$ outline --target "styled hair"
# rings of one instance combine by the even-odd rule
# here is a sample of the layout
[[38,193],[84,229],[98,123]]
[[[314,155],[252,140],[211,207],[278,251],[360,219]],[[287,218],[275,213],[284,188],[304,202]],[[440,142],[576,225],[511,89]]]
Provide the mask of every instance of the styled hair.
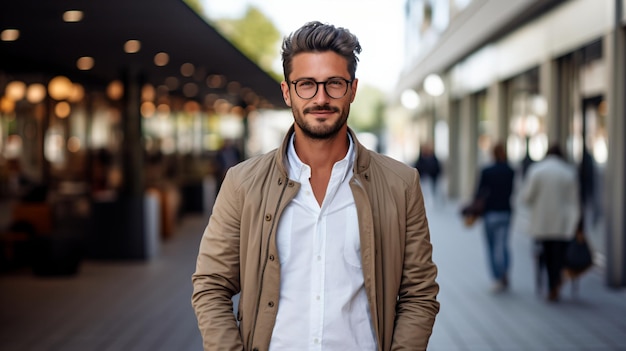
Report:
[[348,69],[351,79],[355,78],[358,59],[357,55],[361,53],[361,47],[357,37],[344,28],[322,23],[318,21],[313,21],[307,23],[283,39],[282,52],[283,71],[285,79],[289,84],[289,76],[292,71],[292,63],[294,56],[300,53],[332,51],[347,59]]

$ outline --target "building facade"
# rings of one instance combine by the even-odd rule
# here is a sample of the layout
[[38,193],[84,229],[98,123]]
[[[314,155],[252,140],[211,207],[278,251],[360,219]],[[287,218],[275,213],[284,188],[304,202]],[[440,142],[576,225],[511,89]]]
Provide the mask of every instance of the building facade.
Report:
[[[607,285],[626,286],[626,226],[624,219],[626,192],[624,188],[625,164],[624,125],[626,21],[626,0],[572,0],[568,1],[494,0],[406,0],[406,65],[394,97],[395,109],[403,109],[407,120],[415,128],[406,128],[400,132],[413,134],[389,139],[417,139],[417,143],[432,142],[445,161],[448,195],[465,201],[472,195],[479,170],[489,159],[489,151],[496,141],[506,142],[510,162],[518,168],[521,182],[527,165],[543,158],[549,144],[558,143],[566,150],[567,158],[580,169],[580,185],[587,235],[598,252],[598,262],[607,266]],[[417,93],[419,104],[401,108],[401,98],[408,92]]]

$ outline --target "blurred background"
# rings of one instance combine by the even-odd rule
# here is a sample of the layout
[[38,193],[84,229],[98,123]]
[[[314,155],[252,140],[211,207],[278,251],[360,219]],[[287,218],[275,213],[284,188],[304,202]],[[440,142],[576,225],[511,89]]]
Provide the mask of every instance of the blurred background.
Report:
[[596,265],[603,268],[601,284],[615,289],[626,285],[625,160],[626,74],[626,0],[354,0],[309,2],[278,0],[160,0],[122,0],[62,1],[20,0],[0,4],[0,268],[2,276],[75,274],[80,279],[80,265],[96,260],[149,262],[162,256],[167,242],[180,234],[185,218],[196,216],[207,219],[225,170],[236,162],[276,148],[293,119],[283,101],[279,86],[282,76],[280,45],[283,37],[312,19],[348,28],[360,38],[363,50],[357,71],[359,90],[348,122],[367,146],[413,166],[422,145],[431,145],[443,166],[442,190],[448,205],[463,202],[472,197],[479,170],[490,161],[490,150],[498,140],[507,144],[509,160],[519,173],[520,182],[527,165],[542,159],[549,144],[556,142],[564,147],[567,159],[578,167],[587,238],[594,245]]

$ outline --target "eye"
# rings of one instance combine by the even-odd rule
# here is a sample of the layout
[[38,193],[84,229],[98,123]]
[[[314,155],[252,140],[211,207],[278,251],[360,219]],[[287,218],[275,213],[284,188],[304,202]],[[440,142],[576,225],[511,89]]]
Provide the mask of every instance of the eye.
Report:
[[344,80],[340,79],[332,79],[327,82],[327,85],[332,88],[342,88],[344,87],[346,83]]
[[301,80],[296,83],[298,88],[307,89],[314,88],[316,85],[314,81],[310,80]]

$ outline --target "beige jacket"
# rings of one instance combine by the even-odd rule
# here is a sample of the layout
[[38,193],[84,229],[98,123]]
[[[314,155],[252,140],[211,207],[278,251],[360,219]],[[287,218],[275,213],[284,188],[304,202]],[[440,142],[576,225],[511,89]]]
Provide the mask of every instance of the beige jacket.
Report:
[[[202,336],[205,350],[235,350],[258,351],[268,350],[279,303],[280,267],[275,237],[279,219],[283,211],[299,190],[300,184],[288,178],[285,160],[288,140],[293,131],[293,126],[277,151],[246,160],[228,171],[201,241],[196,269],[192,277],[193,290],[192,302]],[[417,170],[388,157],[369,151],[358,142],[354,133],[350,131],[356,144],[354,175],[350,182],[357,209],[360,230],[362,265],[371,316],[379,350],[425,350],[439,309],[437,275],[437,269],[432,260],[432,250],[428,225]],[[233,313],[232,296],[241,292],[236,320]]]

